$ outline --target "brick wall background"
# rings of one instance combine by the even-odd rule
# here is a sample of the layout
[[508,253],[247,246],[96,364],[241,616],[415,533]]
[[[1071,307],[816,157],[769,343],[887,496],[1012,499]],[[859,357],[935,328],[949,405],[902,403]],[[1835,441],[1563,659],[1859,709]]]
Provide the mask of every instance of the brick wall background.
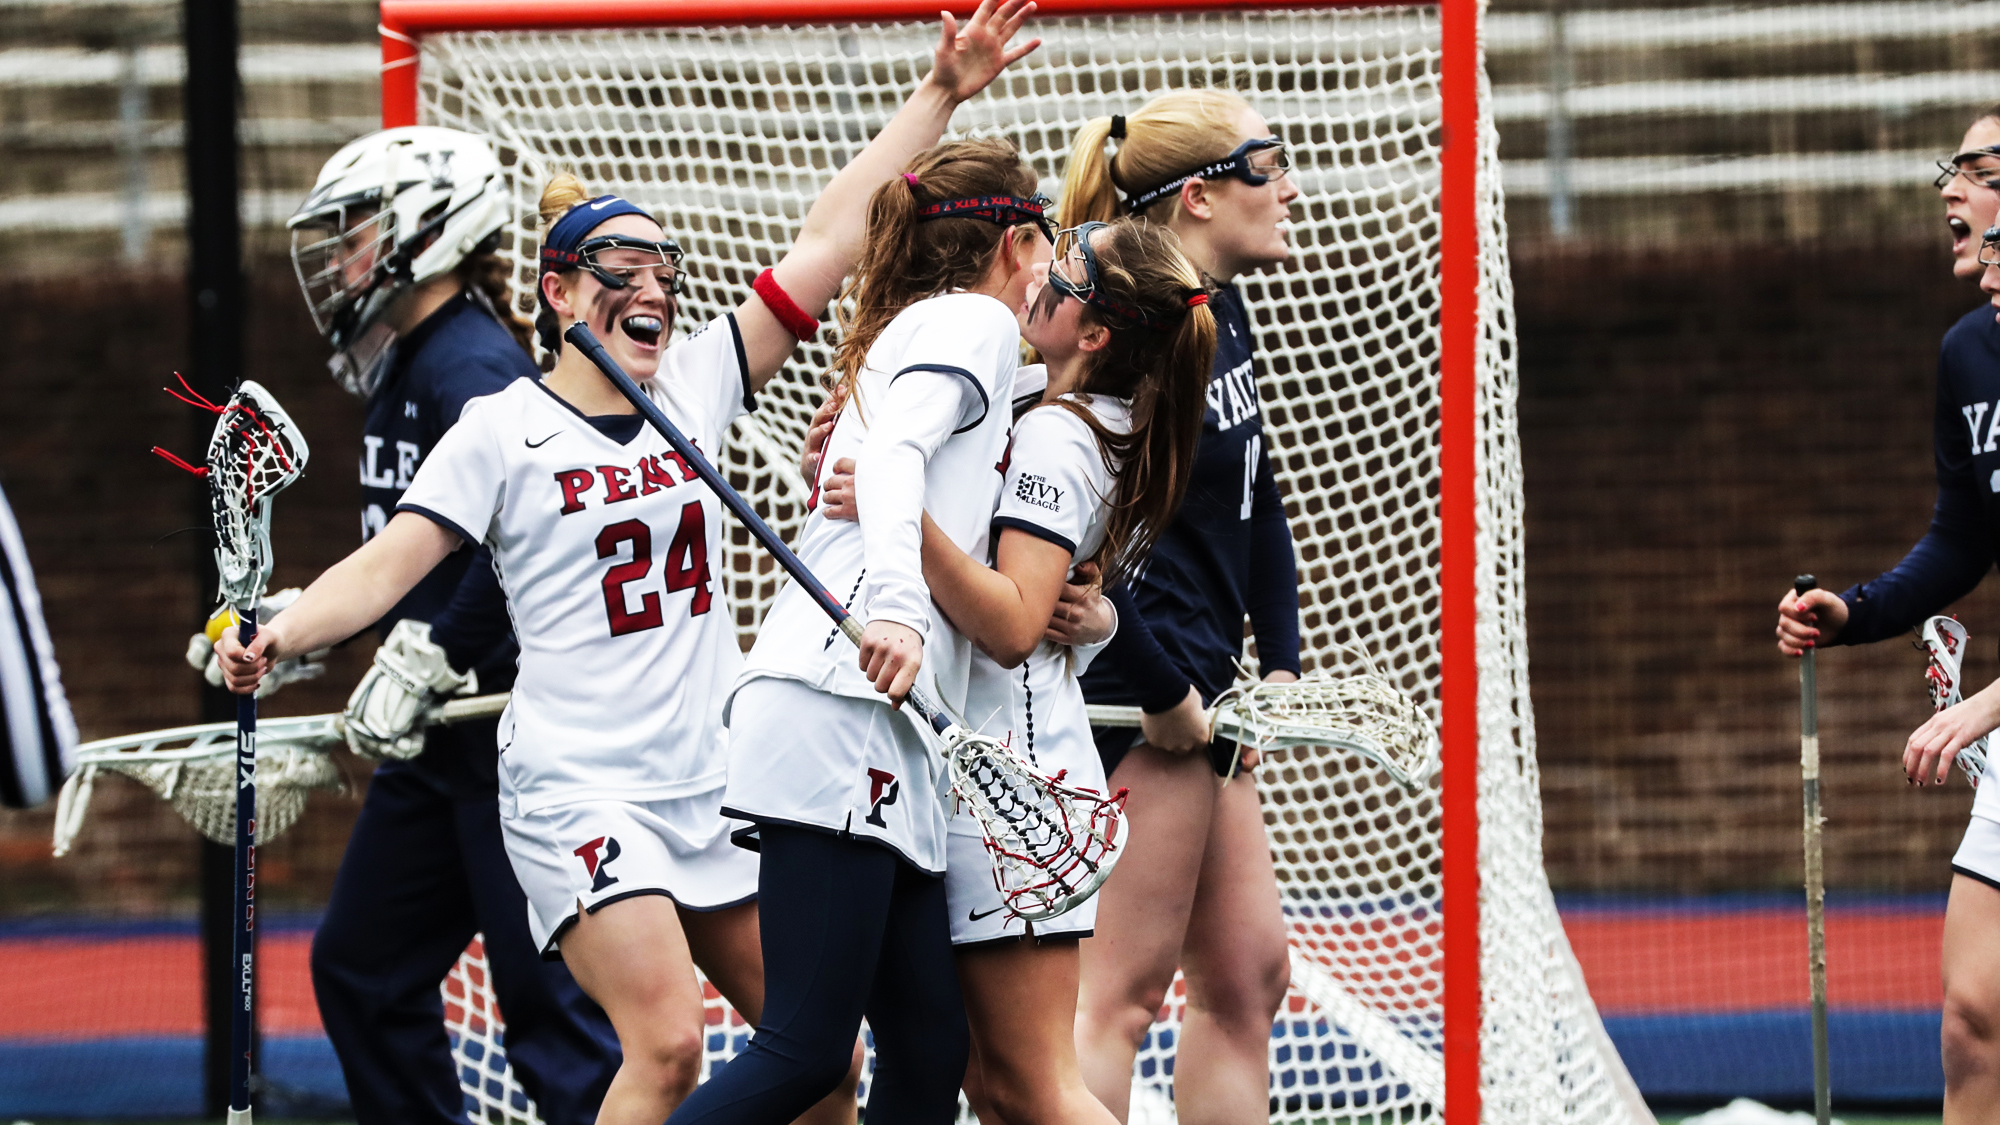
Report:
[[[1801,570],[1837,591],[1889,568],[1925,532],[1934,495],[1930,432],[1938,339],[1981,295],[1951,277],[1936,246],[1822,246],[1649,253],[1529,254],[1514,261],[1522,337],[1530,662],[1543,774],[1548,871],[1557,888],[1654,888],[1686,891],[1797,885],[1801,875],[1796,666],[1775,652],[1775,605]],[[1906,786],[1898,762],[1904,739],[1927,715],[1922,655],[1900,641],[1831,650],[1819,659],[1829,884],[1942,890],[1971,799],[1960,777],[1943,789]],[[1957,607],[1974,637],[1969,679],[1984,684],[1995,674],[2000,592],[1992,582]]]
[[[1543,772],[1548,870],[1558,889],[1705,890],[1797,885],[1799,865],[1795,666],[1775,655],[1772,610],[1794,573],[1809,569],[1836,590],[1888,567],[1925,530],[1932,496],[1929,425],[1936,341],[1979,295],[1951,279],[1932,245],[1572,253],[1520,247],[1515,265],[1523,362],[1531,669]],[[195,678],[179,658],[199,608],[189,575],[194,483],[146,452],[156,442],[189,454],[209,422],[158,391],[185,354],[182,286],[175,276],[127,276],[104,269],[72,281],[0,281],[0,332],[15,345],[0,354],[0,475],[31,547],[68,686],[87,738],[195,721]],[[1971,798],[1962,783],[1920,791],[1904,784],[1896,758],[1905,735],[1925,716],[1921,656],[1901,642],[1829,651],[1820,664],[1830,880],[1835,886],[1940,889]],[[73,905],[142,912],[192,903],[196,853],[191,830],[138,786],[113,777],[100,784],[87,832],[70,858],[48,857],[50,810],[0,814],[0,915]],[[360,409],[323,375],[322,352],[282,262],[253,268],[248,366],[311,428],[315,466],[277,507],[278,582],[302,583],[357,541],[353,463]],[[321,902],[358,805],[352,796],[316,795],[304,821],[262,855],[260,893],[273,906]],[[268,714],[335,710],[369,659],[365,640],[336,653],[327,679],[281,692]],[[2000,674],[2000,584],[1959,607],[1975,638],[1970,679]],[[366,768],[344,758],[359,791]]]

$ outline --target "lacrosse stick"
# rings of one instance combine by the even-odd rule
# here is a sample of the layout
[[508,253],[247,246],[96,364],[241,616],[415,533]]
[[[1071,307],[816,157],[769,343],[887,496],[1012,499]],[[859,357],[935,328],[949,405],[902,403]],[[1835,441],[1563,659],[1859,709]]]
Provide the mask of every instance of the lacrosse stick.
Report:
[[[269,538],[272,498],[301,475],[310,451],[293,422],[266,390],[253,381],[242,381],[225,405],[217,406],[194,392],[182,379],[185,396],[168,389],[177,398],[218,415],[203,467],[197,468],[156,446],[154,452],[208,481],[220,598],[235,610],[240,620],[239,640],[247,647],[256,637],[258,604],[274,568]],[[257,707],[255,695],[239,695],[234,778],[234,795],[234,915],[231,921],[235,992],[232,1004],[231,1067],[229,1125],[250,1125],[249,1081],[252,1063],[255,920],[254,887],[256,829]]]
[[[1969,637],[1966,629],[1955,619],[1945,616],[1932,616],[1922,627],[1922,646],[1928,657],[1926,677],[1935,712],[1940,711],[1961,702],[1961,668]],[[1988,736],[1983,736],[1957,752],[1956,761],[1971,785],[1976,788],[1987,769]]]
[[[1824,917],[1823,825],[1820,786],[1820,760],[1817,730],[1816,672],[1814,648],[1808,647],[1802,653],[1800,671],[1801,697],[1801,758],[1803,786],[1805,885],[1808,911],[1809,965],[1811,1000],[1811,1025],[1816,1125],[1830,1125],[1830,1074],[1827,1023],[1827,989]],[[1818,586],[1813,575],[1799,575],[1795,580],[1795,591],[1800,596]]]
[[[98,772],[114,772],[133,778],[167,801],[205,838],[226,845],[234,841],[235,721],[172,728],[89,742],[77,748],[77,767],[60,791],[54,825],[54,855],[66,856],[81,828]],[[256,843],[262,845],[288,829],[302,812],[312,789],[345,790],[344,780],[328,750],[346,745],[344,715],[332,713],[262,721],[258,726]],[[448,725],[494,717],[506,708],[508,692],[449,701],[422,717],[423,726]]]
[[[1108,877],[1127,832],[1122,791],[1111,796],[1063,784],[1066,770],[1051,777],[1041,774],[1009,746],[976,733],[954,719],[918,686],[905,699],[941,740],[952,792],[981,828],[996,885],[1010,913],[1030,922],[1055,918],[1088,900]],[[865,630],[606,351],[581,321],[564,332],[564,340],[584,354],[639,411],[799,585],[858,647]]]
[[[1259,750],[1326,746],[1355,753],[1375,764],[1413,794],[1424,788],[1438,767],[1440,745],[1434,726],[1418,705],[1386,678],[1368,654],[1350,646],[1336,646],[1334,653],[1342,666],[1331,672],[1320,671],[1290,683],[1259,683],[1225,692],[1207,712],[1211,737],[1229,737],[1237,743],[1237,759],[1245,742]],[[1090,720],[1094,725],[1136,727],[1141,723],[1138,707],[1090,706]]]

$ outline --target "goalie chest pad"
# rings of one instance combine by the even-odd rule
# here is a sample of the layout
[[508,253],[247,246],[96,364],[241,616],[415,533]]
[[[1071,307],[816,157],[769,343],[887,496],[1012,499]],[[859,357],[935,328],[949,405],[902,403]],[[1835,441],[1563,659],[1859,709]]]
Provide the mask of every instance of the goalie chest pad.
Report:
[[[533,379],[472,403],[422,467],[399,505],[490,548],[521,646],[519,677],[500,728],[502,809],[513,816],[573,800],[661,800],[713,789],[724,779],[719,703],[741,660],[720,579],[723,508],[704,483],[637,414],[588,418]],[[746,369],[734,316],[728,314],[668,349],[646,391],[703,451],[718,451],[729,423],[746,409]]]

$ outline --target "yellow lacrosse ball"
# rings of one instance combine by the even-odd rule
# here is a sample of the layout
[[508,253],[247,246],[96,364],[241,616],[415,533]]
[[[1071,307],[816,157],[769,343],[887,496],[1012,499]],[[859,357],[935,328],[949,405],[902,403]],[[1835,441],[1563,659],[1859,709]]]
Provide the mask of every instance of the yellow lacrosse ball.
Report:
[[224,605],[215,612],[208,621],[204,631],[211,644],[218,643],[225,630],[236,627],[239,623],[239,618],[232,607]]

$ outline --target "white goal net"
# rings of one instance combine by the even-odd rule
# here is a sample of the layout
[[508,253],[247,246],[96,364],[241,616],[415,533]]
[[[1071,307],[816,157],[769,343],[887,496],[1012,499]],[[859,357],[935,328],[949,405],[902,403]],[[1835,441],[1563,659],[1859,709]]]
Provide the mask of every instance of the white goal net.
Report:
[[[1435,717],[1438,697],[1440,24],[1436,7],[1402,6],[1037,20],[1045,45],[956,115],[955,132],[1013,137],[1054,191],[1073,132],[1089,117],[1133,111],[1157,91],[1215,85],[1240,91],[1291,146],[1299,188],[1289,265],[1239,280],[1257,330],[1263,417],[1298,547],[1306,662],[1342,643],[1368,648]],[[886,122],[927,68],[936,29],[916,24],[806,24],[796,26],[435,34],[421,41],[421,120],[491,136],[504,150],[520,222],[508,230],[524,312],[531,309],[535,208],[542,183],[559,167],[653,209],[688,253],[682,326],[698,325],[743,301],[755,276],[782,253],[819,188]],[[1543,871],[1538,776],[1527,676],[1514,336],[1495,135],[1485,112],[1478,136],[1480,265],[1478,599],[1484,1120],[1520,1124],[1647,1121],[1573,965]],[[1428,1117],[1443,1101],[1439,802],[1436,787],[1413,796],[1355,756],[1293,750],[1259,771],[1266,821],[1292,935],[1293,989],[1271,1038],[1273,1115],[1283,1121],[1404,1121]],[[830,356],[831,330],[802,350],[733,434],[726,463],[775,528],[790,534],[804,517],[796,454]],[[474,983],[462,1008],[482,1015],[454,1029],[484,1112],[494,1121],[533,1113],[497,1060],[492,1000]],[[1135,1068],[1134,1120],[1170,1118],[1181,993],[1178,984]],[[778,571],[737,531],[726,569],[739,628],[749,637],[777,586]],[[711,1010],[711,1059],[739,1048],[746,1029],[718,1004]]]

